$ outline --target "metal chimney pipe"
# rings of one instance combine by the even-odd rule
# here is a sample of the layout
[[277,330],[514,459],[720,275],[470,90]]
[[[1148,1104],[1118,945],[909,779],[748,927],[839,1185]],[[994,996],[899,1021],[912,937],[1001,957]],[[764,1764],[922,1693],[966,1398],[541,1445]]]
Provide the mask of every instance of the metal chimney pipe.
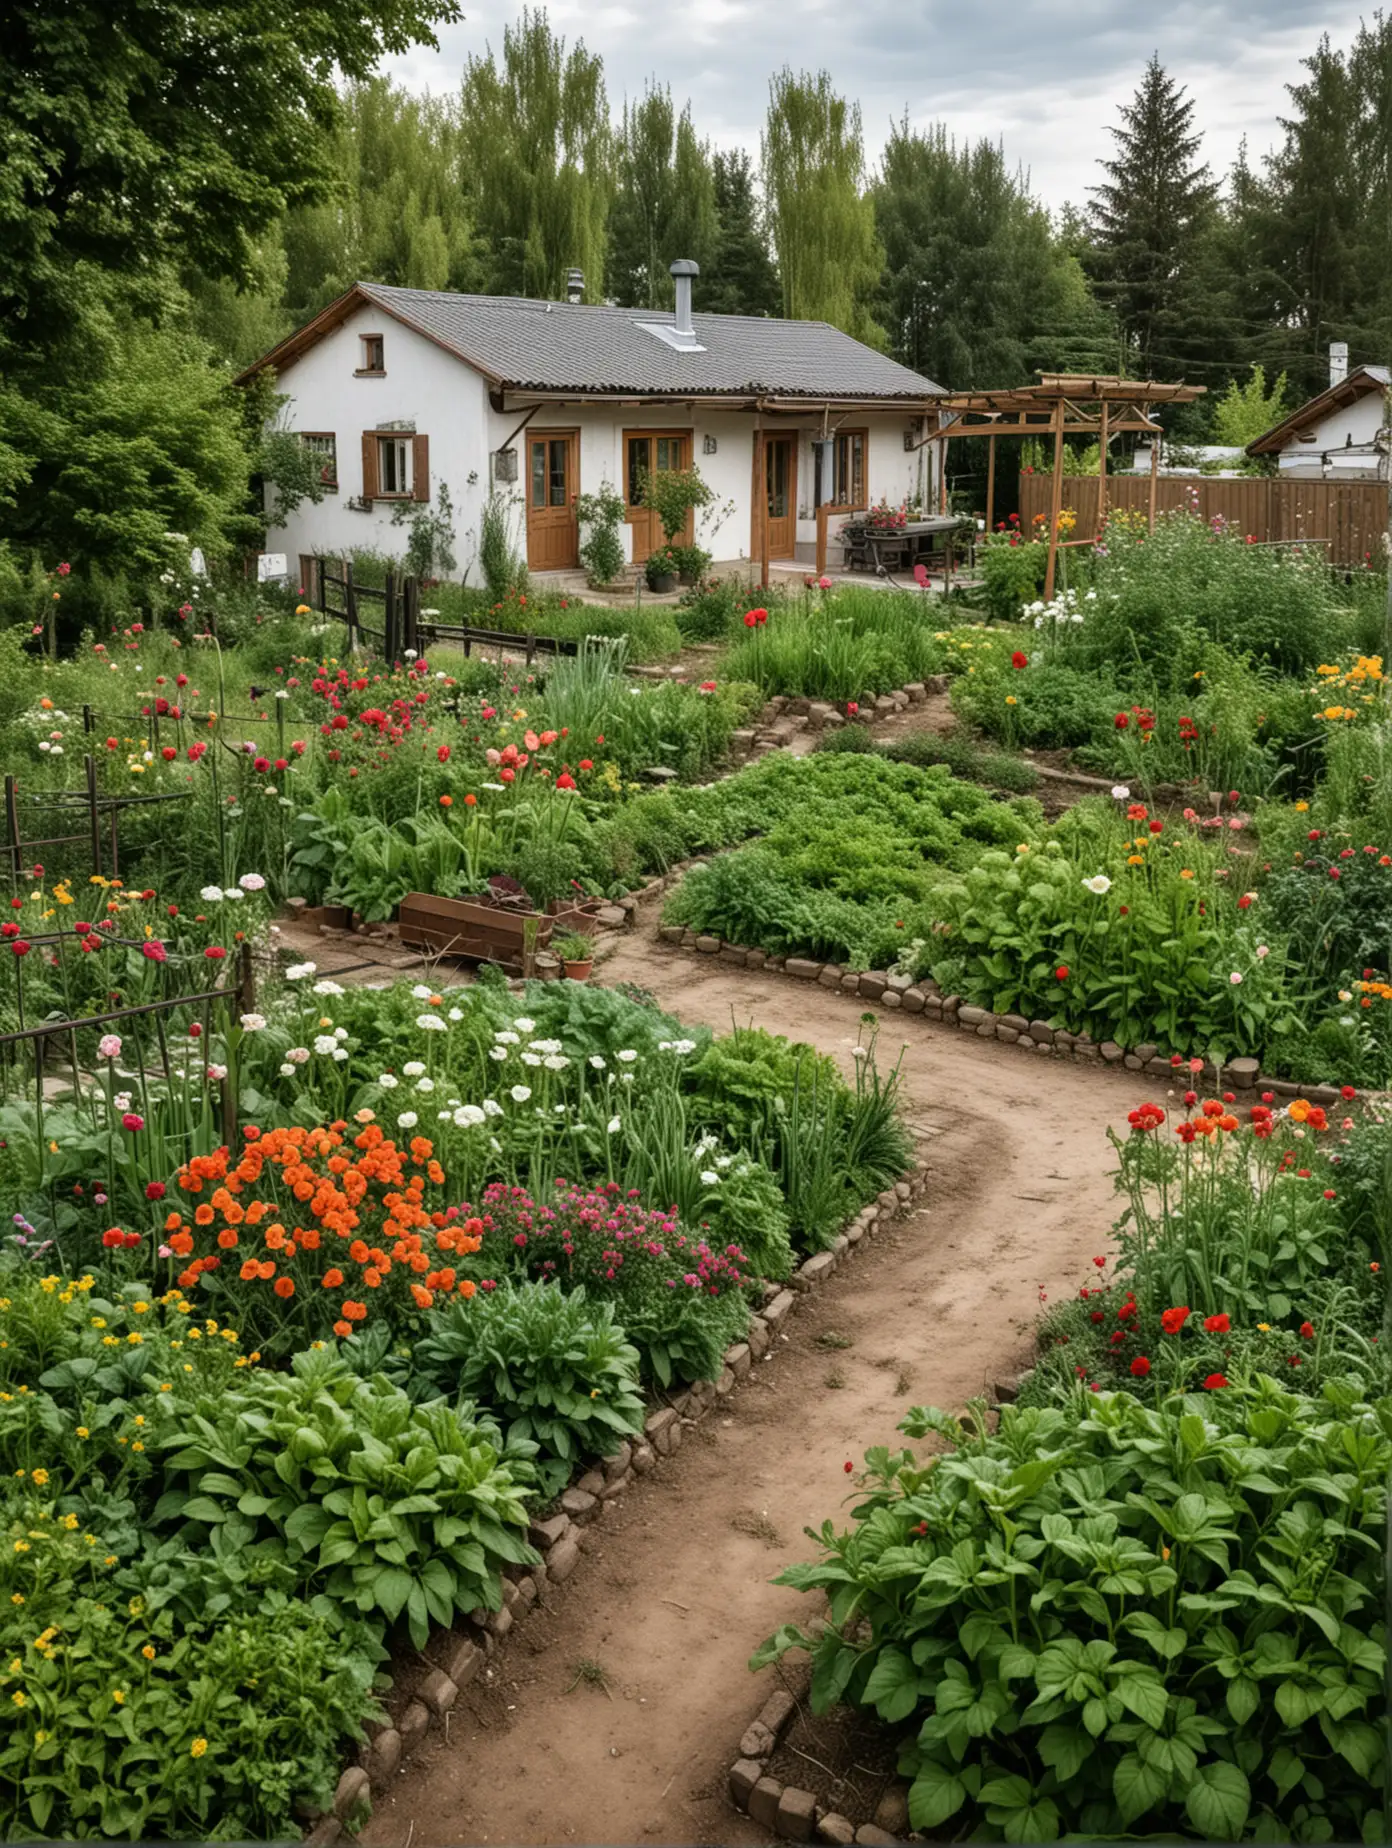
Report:
[[580,303],[583,299],[584,287],[584,277],[582,269],[572,266],[567,273],[567,299],[569,303],[574,304]]
[[1332,342],[1329,349],[1329,386],[1333,387],[1343,382],[1348,375],[1349,349],[1347,342]]
[[676,333],[689,336],[694,334],[692,314],[692,281],[700,274],[698,264],[690,259],[678,258],[670,266],[670,273],[675,283],[675,303],[674,324]]

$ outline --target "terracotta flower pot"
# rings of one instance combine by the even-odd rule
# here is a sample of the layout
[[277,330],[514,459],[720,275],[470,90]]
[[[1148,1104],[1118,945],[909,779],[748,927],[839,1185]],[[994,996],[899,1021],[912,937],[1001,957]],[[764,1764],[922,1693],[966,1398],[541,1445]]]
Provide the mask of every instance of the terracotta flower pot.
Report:
[[593,958],[580,961],[572,961],[568,960],[564,962],[564,972],[567,979],[577,981],[585,981],[590,977],[593,967]]

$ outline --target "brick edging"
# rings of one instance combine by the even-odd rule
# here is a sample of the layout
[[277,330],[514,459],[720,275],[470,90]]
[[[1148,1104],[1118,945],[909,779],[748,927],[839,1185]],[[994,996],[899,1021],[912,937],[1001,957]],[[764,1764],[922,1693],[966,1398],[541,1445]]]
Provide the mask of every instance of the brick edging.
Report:
[[728,1790],[732,1806],[775,1835],[799,1842],[818,1840],[847,1847],[854,1842],[868,1848],[894,1848],[900,1838],[870,1822],[857,1828],[817,1797],[817,1793],[794,1785],[784,1785],[767,1774],[767,1766],[798,1707],[795,1697],[782,1687],[772,1692],[740,1741],[739,1756],[728,1771]]
[[586,1468],[558,1498],[556,1514],[530,1522],[527,1538],[542,1556],[535,1566],[509,1569],[503,1579],[503,1606],[496,1612],[477,1611],[458,1620],[459,1626],[433,1632],[421,1653],[432,1665],[396,1723],[370,1723],[358,1757],[339,1777],[330,1812],[319,1818],[304,1839],[317,1846],[335,1843],[373,1795],[380,1795],[456,1704],[461,1690],[475,1680],[512,1630],[539,1604],[542,1587],[569,1579],[580,1559],[582,1531],[597,1522],[630,1485],[679,1450],[685,1430],[735,1391],[767,1353],[801,1296],[823,1285],[877,1226],[899,1216],[923,1193],[927,1180],[926,1164],[920,1160],[902,1178],[853,1216],[826,1249],[805,1259],[786,1284],[766,1284],[763,1308],[752,1316],[744,1338],[727,1349],[719,1379],[699,1382],[671,1396],[648,1414],[642,1438],[623,1443],[613,1456]]
[[[882,971],[852,971],[839,964],[773,954],[673,925],[661,925],[658,939],[676,950],[718,957],[721,962],[819,985],[829,990],[875,1003],[884,1010],[897,1009],[995,1041],[1055,1057],[1067,1057],[1132,1075],[1140,1073],[1172,1082],[1188,1074],[1185,1065],[1175,1066],[1150,1042],[1127,1049],[1112,1041],[1101,1042],[1016,1014],[1000,1014],[965,1003],[959,995],[945,994],[930,977],[919,981]],[[1345,1101],[1339,1088],[1329,1085],[1304,1085],[1263,1074],[1256,1059],[1239,1057],[1219,1067],[1207,1061],[1198,1076],[1243,1091],[1267,1090],[1282,1098],[1304,1097],[1311,1102],[1332,1105]],[[1360,1090],[1354,1096],[1363,1100],[1376,1094]]]

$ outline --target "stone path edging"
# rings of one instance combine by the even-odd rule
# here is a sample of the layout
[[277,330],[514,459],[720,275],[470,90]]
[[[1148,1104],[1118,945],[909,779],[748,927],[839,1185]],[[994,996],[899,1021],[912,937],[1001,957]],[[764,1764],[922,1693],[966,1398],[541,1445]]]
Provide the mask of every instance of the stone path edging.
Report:
[[341,1773],[330,1812],[319,1818],[304,1839],[319,1848],[336,1843],[437,1727],[442,1729],[463,1688],[473,1682],[512,1631],[540,1601],[545,1584],[565,1582],[579,1564],[583,1534],[633,1482],[679,1450],[686,1426],[700,1420],[748,1378],[756,1361],[765,1357],[802,1294],[822,1286],[877,1226],[899,1216],[922,1194],[927,1182],[927,1164],[919,1159],[903,1178],[859,1211],[825,1249],[805,1259],[785,1285],[768,1284],[762,1311],[752,1316],[744,1338],[727,1349],[719,1379],[695,1383],[650,1412],[641,1439],[623,1443],[614,1455],[584,1470],[560,1496],[556,1514],[531,1522],[527,1537],[542,1557],[535,1566],[510,1569],[503,1579],[503,1604],[498,1612],[476,1612],[458,1620],[461,1627],[433,1632],[421,1653],[433,1664],[396,1724],[371,1722],[357,1761]]

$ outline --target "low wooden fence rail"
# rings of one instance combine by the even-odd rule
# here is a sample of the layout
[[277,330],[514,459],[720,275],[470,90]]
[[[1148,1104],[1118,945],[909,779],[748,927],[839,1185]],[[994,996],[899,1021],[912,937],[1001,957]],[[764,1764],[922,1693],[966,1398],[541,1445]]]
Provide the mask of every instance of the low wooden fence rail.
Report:
[[[356,579],[352,562],[316,558],[315,577],[320,614],[345,625],[349,647],[355,647],[365,637],[373,642],[387,661],[396,663],[419,654],[425,644],[440,643],[460,646],[467,658],[476,646],[505,649],[524,654],[528,666],[539,656],[575,656],[578,652],[578,642],[536,634],[491,629],[467,624],[442,623],[421,615],[421,587],[417,578],[388,571],[381,590],[360,584]],[[363,601],[381,610],[381,627],[363,622]]]

